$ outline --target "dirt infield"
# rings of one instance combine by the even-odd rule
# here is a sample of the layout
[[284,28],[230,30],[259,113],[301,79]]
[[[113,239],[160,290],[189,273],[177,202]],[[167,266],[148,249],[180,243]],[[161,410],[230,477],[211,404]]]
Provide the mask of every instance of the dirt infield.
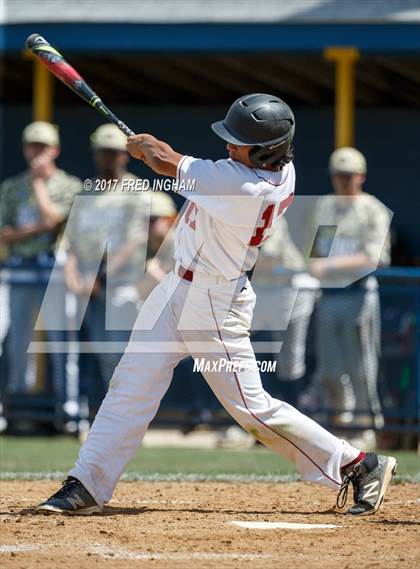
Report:
[[[357,519],[331,512],[336,495],[320,487],[302,483],[276,484],[269,483],[169,482],[142,482],[120,483],[114,498],[103,514],[85,518],[81,517],[33,515],[30,507],[57,489],[57,482],[32,481],[1,482],[0,525],[1,529],[0,562],[2,568],[57,568],[69,569],[138,567],[169,568],[274,568],[285,567],[346,569],[359,563],[365,568],[414,568],[420,566],[420,486],[413,484],[392,485],[383,508],[376,516]],[[232,521],[282,522],[312,524],[331,524],[340,527],[301,529],[247,529],[232,525]]]

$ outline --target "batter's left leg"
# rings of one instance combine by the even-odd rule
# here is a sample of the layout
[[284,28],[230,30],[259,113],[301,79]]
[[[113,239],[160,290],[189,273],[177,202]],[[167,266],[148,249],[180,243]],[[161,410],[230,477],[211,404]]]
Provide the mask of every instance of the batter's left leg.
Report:
[[[137,319],[130,341],[112,377],[108,392],[95,419],[86,441],[81,449],[75,466],[69,474],[82,482],[100,507],[111,498],[114,488],[128,462],[140,445],[149,424],[154,417],[161,401],[170,384],[175,366],[186,355],[182,350],[182,343],[177,332],[177,323],[170,303],[167,303],[169,275],[152,292],[144,304]],[[142,327],[152,321],[166,303],[166,306],[153,329],[144,331]],[[171,345],[179,345],[179,350],[163,351],[158,345],[165,342]]]

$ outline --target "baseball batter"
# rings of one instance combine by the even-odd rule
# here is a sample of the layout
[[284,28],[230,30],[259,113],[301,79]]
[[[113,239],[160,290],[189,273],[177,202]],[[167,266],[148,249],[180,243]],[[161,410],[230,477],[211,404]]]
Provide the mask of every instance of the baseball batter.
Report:
[[246,273],[255,264],[260,246],[271,234],[280,217],[292,202],[295,183],[292,150],[295,122],[291,109],[278,97],[262,94],[242,96],[233,103],[225,119],[212,125],[213,130],[228,143],[229,159],[214,161],[184,156],[150,134],[135,135],[128,139],[128,151],[134,157],[141,160],[157,173],[175,178],[180,189],[190,180],[194,181],[194,191],[185,191],[187,206],[177,229],[175,256],[175,267],[152,292],[142,307],[126,350],[112,377],[110,387],[74,467],[58,492],[35,508],[41,512],[89,514],[100,511],[110,499],[119,478],[137,449],[171,381],[174,367],[187,355],[208,359],[211,364],[203,375],[220,401],[240,425],[271,449],[294,462],[304,480],[318,482],[339,492],[339,505],[344,506],[349,484],[353,483],[355,504],[347,511],[355,516],[377,512],[396,466],[395,458],[364,453],[333,435],[286,403],[273,398],[263,389],[249,336],[255,297]]

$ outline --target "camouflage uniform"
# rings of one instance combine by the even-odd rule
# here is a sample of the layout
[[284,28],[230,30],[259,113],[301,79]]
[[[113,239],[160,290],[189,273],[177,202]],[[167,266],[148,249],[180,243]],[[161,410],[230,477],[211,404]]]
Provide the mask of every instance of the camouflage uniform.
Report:
[[[252,284],[257,296],[257,299],[252,328],[256,330],[284,330],[284,333],[275,332],[274,336],[283,341],[280,353],[276,355],[277,364],[276,369],[278,375],[283,379],[296,380],[302,377],[305,372],[306,341],[308,328],[317,292],[316,287],[318,282],[305,273],[305,259],[294,243],[289,233],[288,225],[285,216],[280,221],[275,233],[262,245],[258,262],[252,280]],[[264,262],[264,258],[272,258],[278,266],[277,274],[260,270],[258,265]]]
[[[40,219],[40,214],[32,187],[31,179],[27,171],[14,177],[5,180],[0,187],[0,226],[10,225],[20,227],[30,224],[37,223]],[[58,169],[54,175],[46,181],[49,197],[64,218],[68,216],[75,196],[83,189],[79,179],[66,173],[62,170]],[[56,240],[56,232],[49,231],[29,238],[9,247],[9,256],[25,259],[52,254]]]
[[[9,392],[27,392],[27,349],[32,337],[35,320],[39,312],[46,287],[45,283],[36,283],[34,278],[30,284],[12,284],[10,288],[10,318],[11,322],[8,341],[8,353],[9,377],[8,388]],[[0,226],[10,225],[17,228],[36,223],[41,219],[28,171],[3,181],[0,187]],[[19,275],[19,269],[27,269],[34,272],[34,276],[38,273],[50,270],[54,262],[54,249],[57,238],[57,231],[47,231],[41,234],[33,236],[10,246],[7,264],[14,269],[13,275]],[[46,181],[48,195],[65,219],[70,211],[75,195],[82,189],[81,180],[58,169],[53,176]],[[56,394],[63,396],[64,384],[64,366],[61,355],[52,353],[50,356],[53,368],[53,378]],[[63,313],[61,316],[64,321],[64,292],[62,287],[56,287],[57,305],[45,313],[46,319],[43,323],[48,331],[50,317],[54,320],[59,317],[60,307]],[[58,339],[53,332],[48,334],[49,340]]]
[[[80,197],[68,221],[65,232],[65,237],[71,250],[77,257],[80,270],[85,273],[95,269],[101,260],[105,244],[107,257],[111,259],[125,243],[130,242],[144,244],[147,239],[147,223],[150,207],[150,201],[147,192],[125,192],[122,188],[122,180],[138,180],[133,174],[127,172],[112,191],[96,192],[83,192]],[[130,275],[136,277],[143,273],[145,252],[139,246],[122,270],[118,277],[126,285]],[[93,188],[96,180],[92,180]],[[140,262],[143,266],[139,267]]]
[[[84,278],[99,276],[100,291],[89,300],[87,295],[78,296],[78,325],[84,320],[88,340],[95,342],[103,342],[103,350],[97,356],[103,382],[107,384],[120,358],[128,339],[138,312],[137,282],[143,277],[145,266],[148,219],[150,207],[149,193],[124,191],[123,180],[138,180],[133,174],[127,172],[112,191],[83,192],[77,200],[65,230],[65,240],[69,249],[77,258],[79,271]],[[106,252],[107,262],[111,263],[120,250],[129,243],[133,243],[133,252],[121,268],[113,274],[106,274],[106,263],[101,260]],[[95,188],[95,178],[91,187]],[[112,347],[109,342],[117,344]]]
[[[318,380],[323,388],[321,397],[329,410],[333,412],[337,424],[351,420],[354,412],[361,426],[373,427],[373,418],[379,427],[382,419],[377,387],[378,360],[380,348],[380,314],[378,286],[374,276],[362,276],[367,273],[358,269],[351,272],[334,270],[327,273],[321,280],[321,285],[324,289],[317,312],[316,325]],[[327,257],[348,256],[364,253],[373,264],[389,265],[390,261],[390,242],[389,237],[390,211],[374,196],[363,192],[355,198],[328,195],[320,198],[314,212],[314,222],[318,228],[312,254],[315,257]],[[351,280],[351,285],[343,288]]]

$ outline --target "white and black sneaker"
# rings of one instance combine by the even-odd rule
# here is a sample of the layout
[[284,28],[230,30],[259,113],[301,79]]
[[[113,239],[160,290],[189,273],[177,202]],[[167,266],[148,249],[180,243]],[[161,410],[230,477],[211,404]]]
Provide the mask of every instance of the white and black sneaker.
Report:
[[395,475],[397,470],[397,460],[393,457],[388,457],[374,453],[367,453],[364,459],[356,464],[350,466],[343,471],[343,481],[337,499],[337,508],[341,510],[346,506],[349,485],[352,483],[353,487],[354,505],[349,508],[346,513],[356,516],[371,515],[378,511],[382,504],[386,490],[393,475]]
[[101,512],[101,509],[87,490],[80,481],[73,477],[68,477],[62,484],[61,488],[47,500],[38,505],[35,509],[36,512],[45,513],[52,513],[85,515],[89,515]]

